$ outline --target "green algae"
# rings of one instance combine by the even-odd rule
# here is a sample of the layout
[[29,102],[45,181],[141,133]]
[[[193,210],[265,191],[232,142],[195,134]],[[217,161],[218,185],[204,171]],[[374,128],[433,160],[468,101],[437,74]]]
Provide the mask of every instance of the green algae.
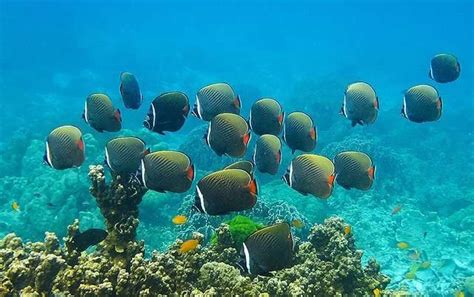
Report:
[[[240,247],[247,237],[254,232],[264,227],[263,225],[245,216],[238,215],[226,223],[229,227],[232,238],[233,244],[232,246],[236,248],[240,248]],[[211,239],[211,244],[215,246],[218,242],[217,240],[217,236],[215,232]]]

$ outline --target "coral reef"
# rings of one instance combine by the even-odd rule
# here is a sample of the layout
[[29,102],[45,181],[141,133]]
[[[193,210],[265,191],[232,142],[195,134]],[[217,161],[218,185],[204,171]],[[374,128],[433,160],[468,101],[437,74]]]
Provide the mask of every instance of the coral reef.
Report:
[[90,166],[89,177],[91,181],[90,193],[96,198],[97,204],[101,212],[104,217],[108,235],[105,241],[104,249],[109,255],[115,259],[119,259],[128,263],[131,258],[136,254],[142,251],[145,243],[136,241],[136,230],[139,224],[138,215],[138,205],[146,191],[135,178],[123,178],[118,175],[114,175],[110,185],[106,184],[105,179],[104,168],[100,165],[95,166]]
[[[239,255],[238,250],[232,246],[230,226],[223,223],[216,232],[217,244],[207,246],[203,245],[184,254],[178,250],[183,240],[178,240],[164,253],[154,252],[150,259],[145,258],[142,252],[136,253],[126,264],[121,261],[110,261],[112,255],[100,248],[91,253],[84,252],[79,255],[76,263],[67,262],[70,255],[67,247],[61,247],[53,233],[47,233],[44,242],[24,243],[14,234],[9,234],[0,241],[0,296],[16,296],[28,294],[42,295],[107,296],[155,296],[159,294],[170,294],[245,295],[255,296],[260,294],[285,296],[304,295],[334,296],[339,295],[366,296],[375,288],[384,289],[389,281],[388,277],[380,273],[378,264],[371,260],[364,269],[360,261],[362,252],[355,249],[354,241],[351,235],[345,235],[343,231],[345,224],[340,218],[334,217],[326,220],[323,225],[313,225],[309,240],[298,244],[293,266],[273,273],[269,276],[251,277],[240,273],[236,265]],[[69,230],[71,236],[78,226],[76,221]],[[195,233],[192,238],[202,240],[202,234]],[[106,241],[104,245],[113,244]]]

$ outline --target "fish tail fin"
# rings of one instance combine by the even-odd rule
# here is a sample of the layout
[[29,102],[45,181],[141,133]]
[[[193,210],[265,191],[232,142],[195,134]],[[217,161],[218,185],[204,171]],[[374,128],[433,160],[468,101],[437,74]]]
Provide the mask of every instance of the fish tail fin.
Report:
[[243,143],[246,147],[247,146],[251,138],[251,132],[249,131],[248,133],[244,134],[244,136],[242,138]]
[[286,113],[282,112],[278,117],[278,122],[280,126],[283,122],[284,116],[284,114]]
[[142,154],[142,158],[143,157],[151,153],[151,148],[148,148],[144,150]]
[[240,109],[241,107],[241,102],[240,95],[237,95],[235,99],[233,100],[233,104],[235,107]]
[[116,109],[114,113],[114,117],[118,122],[122,122],[121,112],[120,109]]
[[186,176],[188,179],[188,180],[192,181],[194,180],[195,170],[194,164],[190,164],[190,166],[188,168],[186,172]]
[[188,114],[190,109],[190,105],[188,104],[187,103],[183,109],[183,115],[185,115],[185,118]]
[[257,182],[255,178],[252,178],[249,183],[248,186],[249,191],[252,195],[253,196],[257,196],[258,194],[258,186]]
[[375,178],[376,170],[376,166],[374,165],[370,167],[368,171],[369,176],[373,181]]

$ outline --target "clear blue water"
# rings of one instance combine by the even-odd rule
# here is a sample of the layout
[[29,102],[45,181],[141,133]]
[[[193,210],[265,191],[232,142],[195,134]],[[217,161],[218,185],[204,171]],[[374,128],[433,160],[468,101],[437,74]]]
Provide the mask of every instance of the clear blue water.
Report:
[[[81,118],[85,97],[92,92],[106,92],[122,111],[125,133],[142,135],[149,144],[178,149],[194,128],[204,124],[191,116],[181,131],[163,137],[140,130],[151,99],[164,91],[178,90],[187,93],[193,103],[196,90],[208,84],[221,81],[229,82],[243,98],[242,115],[247,116],[251,103],[262,96],[275,97],[287,111],[303,110],[312,115],[318,127],[319,141],[315,152],[330,157],[340,149],[361,148],[372,154],[378,167],[378,179],[370,192],[336,190],[327,203],[299,195],[278,182],[280,177],[260,176],[263,201],[276,199],[294,207],[311,222],[318,222],[331,214],[338,214],[352,224],[358,247],[365,251],[365,258],[375,256],[382,265],[382,270],[393,278],[391,287],[429,294],[438,293],[450,294],[474,273],[474,178],[473,1],[267,1],[190,2],[180,1],[120,1],[116,2],[8,1],[0,0],[0,204],[0,236],[13,231],[28,240],[40,240],[45,231],[52,230],[63,235],[66,227],[77,216],[85,226],[101,226],[101,218],[87,190],[87,165],[102,162],[102,149],[105,141],[118,134],[99,134],[86,125]],[[42,166],[43,139],[55,126],[72,123],[91,135],[86,162],[81,168],[59,173]],[[142,229],[139,233],[151,248],[164,249],[177,235],[169,219],[177,213],[185,195],[166,195],[150,193],[141,206]],[[351,128],[348,121],[338,115],[345,86],[356,80],[368,81],[377,90],[381,108],[377,122],[372,126]],[[435,85],[443,99],[443,117],[436,123],[412,124],[399,116],[403,90],[421,82]],[[438,84],[428,79],[429,60],[442,51],[458,56],[462,69],[461,77],[453,83]],[[121,71],[130,71],[138,77],[146,100],[138,111],[125,110],[118,91]],[[420,273],[414,281],[403,277],[412,263],[407,251],[396,248],[396,241],[408,241],[414,248],[424,251],[432,267]],[[11,201],[19,201],[21,212],[11,211]],[[282,171],[293,157],[286,151]],[[398,214],[391,215],[392,209],[399,204],[403,206]],[[51,200],[56,206],[52,209],[44,205]]]

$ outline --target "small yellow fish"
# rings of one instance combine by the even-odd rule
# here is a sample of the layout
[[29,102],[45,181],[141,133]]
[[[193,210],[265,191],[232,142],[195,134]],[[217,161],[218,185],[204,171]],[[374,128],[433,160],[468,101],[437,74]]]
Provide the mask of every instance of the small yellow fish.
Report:
[[344,228],[344,234],[347,235],[351,233],[351,227],[350,225],[346,225]]
[[379,288],[375,288],[373,291],[374,297],[379,297],[381,296],[381,292]]
[[408,279],[415,279],[416,277],[416,271],[409,271],[411,272],[407,272],[405,275],[405,278]]
[[405,249],[409,248],[409,244],[406,242],[398,242],[397,245],[397,247],[401,249]]
[[421,269],[427,269],[431,267],[431,262],[429,261],[425,261],[421,263],[420,266]]
[[295,219],[292,221],[292,225],[296,228],[300,229],[304,227],[304,225],[303,221],[302,221],[299,219]]
[[193,250],[196,249],[199,244],[199,241],[195,239],[191,239],[182,243],[179,250],[181,253],[185,253]]
[[176,215],[172,220],[173,224],[177,225],[181,225],[186,223],[187,221],[187,217],[183,215]]
[[15,211],[20,211],[20,206],[15,200],[11,205],[12,209]]
[[454,294],[455,297],[465,297],[465,295],[463,291],[456,291]]

